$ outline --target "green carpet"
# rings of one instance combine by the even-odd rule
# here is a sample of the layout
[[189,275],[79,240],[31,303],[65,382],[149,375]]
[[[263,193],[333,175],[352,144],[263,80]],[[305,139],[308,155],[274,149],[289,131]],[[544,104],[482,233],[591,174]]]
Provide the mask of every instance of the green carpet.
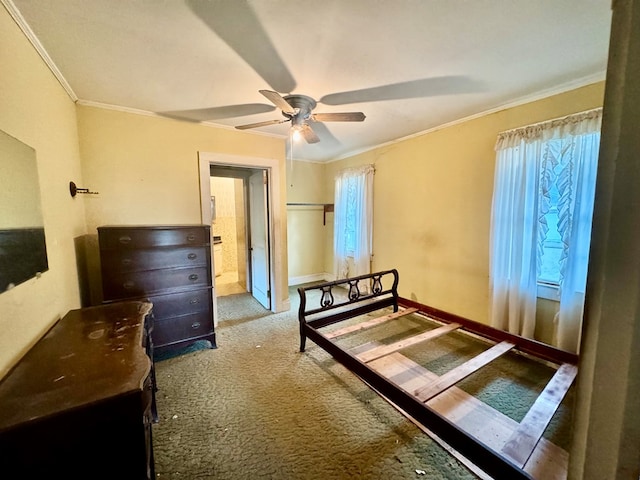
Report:
[[[217,349],[198,349],[157,362],[159,424],[152,426],[157,479],[413,479],[465,479],[476,478],[468,470],[316,345],[308,341],[306,353],[298,353],[297,291],[290,289],[292,310],[276,315],[266,311],[248,294],[218,298]],[[508,387],[523,406],[506,404],[507,414],[516,417],[525,415],[528,399],[548,375],[550,369],[533,367],[526,362],[515,372],[517,388],[489,381],[488,388],[470,380],[465,387],[489,402],[504,403],[503,389]],[[435,371],[456,359],[432,351],[419,361]],[[414,316],[384,332],[386,344],[410,324],[422,328],[422,320]],[[460,343],[457,354],[472,354],[477,347],[453,336],[448,342]],[[363,335],[356,336],[346,342],[362,343]],[[560,421],[553,433],[566,429]],[[498,363],[497,370],[512,368]]]

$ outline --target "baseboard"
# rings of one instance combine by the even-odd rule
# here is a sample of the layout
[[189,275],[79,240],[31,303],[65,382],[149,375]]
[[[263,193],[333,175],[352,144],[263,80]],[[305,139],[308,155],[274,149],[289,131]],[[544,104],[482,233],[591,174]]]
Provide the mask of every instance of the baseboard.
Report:
[[335,275],[331,274],[324,272],[326,273],[320,273],[308,275],[292,277],[289,277],[288,285],[290,286],[306,284],[307,283],[327,281],[332,281],[335,279]]

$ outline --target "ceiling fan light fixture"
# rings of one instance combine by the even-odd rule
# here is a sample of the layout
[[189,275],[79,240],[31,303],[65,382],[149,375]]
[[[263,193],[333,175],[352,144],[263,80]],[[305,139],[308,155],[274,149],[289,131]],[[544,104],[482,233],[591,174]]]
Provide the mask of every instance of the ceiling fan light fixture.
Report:
[[292,125],[291,130],[290,128],[291,137],[294,142],[299,142],[302,137],[302,126],[299,124],[294,124],[296,125]]
[[312,112],[316,105],[316,101],[312,98],[305,95],[298,94],[282,96],[278,92],[267,90],[260,90],[259,92],[272,102],[275,106],[281,109],[285,120],[273,120],[245,125],[236,126],[235,128],[242,130],[267,126],[279,123],[291,122],[290,137],[291,142],[298,141],[301,136],[307,143],[312,144],[320,142],[320,139],[308,122],[326,122],[330,121],[353,122],[361,122],[366,118],[363,112],[353,112],[323,113],[313,114]]

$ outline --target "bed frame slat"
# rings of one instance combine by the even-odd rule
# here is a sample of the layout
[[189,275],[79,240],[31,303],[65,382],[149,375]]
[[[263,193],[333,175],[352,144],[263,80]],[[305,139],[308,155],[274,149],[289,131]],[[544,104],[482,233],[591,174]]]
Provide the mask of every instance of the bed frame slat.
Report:
[[504,342],[495,345],[477,356],[442,375],[439,379],[432,383],[415,391],[414,395],[424,403],[473,373],[510,350],[516,346],[512,343]]
[[325,337],[331,339],[346,335],[353,332],[365,330],[394,319],[409,315],[418,311],[418,309],[413,307],[369,320],[364,322],[339,329],[325,334]]
[[461,325],[453,323],[436,328],[411,337],[406,338],[394,343],[387,345],[382,345],[374,349],[362,353],[356,356],[361,360],[366,363],[379,358],[408,347],[437,338],[459,328]]
[[574,380],[577,374],[577,366],[569,364],[563,364],[558,369],[543,391],[538,397],[516,430],[503,447],[502,452],[520,466],[525,465]]
[[397,385],[365,364],[314,329],[307,327],[307,334],[310,339],[380,394],[398,406],[423,425],[427,426],[435,433],[484,471],[495,478],[514,480],[519,479],[533,479],[530,475],[507,458],[484,444],[473,436],[468,434],[441,415],[437,413],[410,393],[405,391]]
[[[473,435],[492,449],[500,451],[518,428],[519,423],[457,387],[453,386],[431,400],[426,404],[464,430]],[[406,391],[412,391],[420,386],[437,380],[438,376],[400,353],[398,352],[368,363],[373,369],[396,383]],[[542,437],[536,446],[525,467],[526,471],[537,479],[552,480],[566,480],[568,454],[565,450]],[[451,453],[464,463],[455,452]],[[481,476],[478,472],[474,471],[476,475]],[[410,420],[416,421],[409,416]]]

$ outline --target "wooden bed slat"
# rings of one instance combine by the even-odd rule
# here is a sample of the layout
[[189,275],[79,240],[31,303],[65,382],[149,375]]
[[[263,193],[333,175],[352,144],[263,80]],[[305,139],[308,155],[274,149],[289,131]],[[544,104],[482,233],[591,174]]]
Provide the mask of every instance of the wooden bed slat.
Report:
[[452,386],[510,350],[516,346],[512,343],[508,342],[502,342],[497,344],[475,357],[442,375],[437,380],[430,384],[415,391],[413,394],[423,402],[425,402]]
[[385,356],[402,349],[437,338],[459,328],[460,325],[453,323],[436,328],[411,337],[406,338],[388,345],[382,345],[379,347],[357,355],[358,359],[366,363],[381,357]]
[[[519,426],[517,422],[455,386],[427,402],[430,407],[453,422],[461,428],[470,433],[496,451],[500,451]],[[427,383],[437,380],[438,376],[398,352],[371,362],[370,366],[395,382],[406,391],[412,391]],[[566,480],[568,453],[563,449],[542,437],[526,465],[525,470],[535,478],[542,480]]]
[[525,465],[574,380],[577,373],[577,366],[569,364],[562,364],[539,396],[523,419],[518,428],[508,440],[502,449],[503,453],[517,464],[521,466]]
[[[418,378],[423,374],[431,381],[438,377],[419,365],[414,363],[415,370],[410,366],[405,366],[403,362],[413,363],[410,359],[397,352],[373,361],[370,365],[372,368],[388,378],[393,378],[393,372],[400,372],[402,377],[406,377],[405,373],[414,378]],[[386,401],[431,438],[481,480],[494,480],[488,475],[456,450],[436,434],[414,418],[384,395],[374,389],[371,385],[366,384],[375,391]],[[350,350],[354,355],[361,351],[365,351],[379,345],[374,345],[378,342],[368,342],[370,343],[361,345]],[[399,383],[397,384],[406,391],[412,390]],[[386,370],[392,373],[385,373]],[[454,389],[450,389],[448,393]]]
[[325,334],[325,338],[331,339],[348,334],[353,332],[360,331],[379,325],[387,321],[411,314],[416,312],[419,310],[413,307],[369,320],[364,322],[339,329]]

